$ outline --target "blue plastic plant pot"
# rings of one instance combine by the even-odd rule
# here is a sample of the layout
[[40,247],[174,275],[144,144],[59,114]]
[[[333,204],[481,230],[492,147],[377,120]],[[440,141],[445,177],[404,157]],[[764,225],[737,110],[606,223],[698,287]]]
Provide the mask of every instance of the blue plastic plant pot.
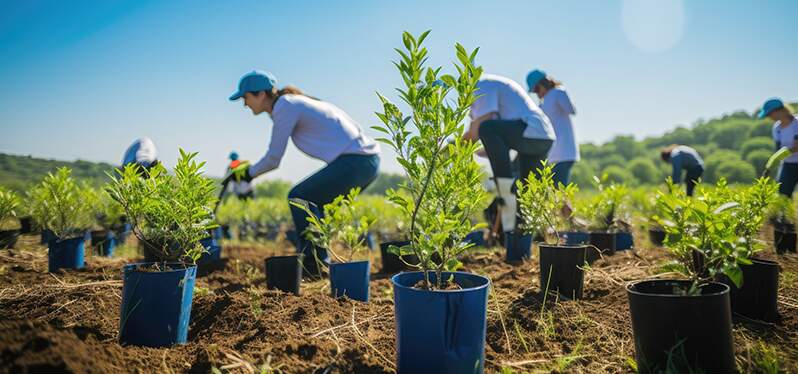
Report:
[[112,257],[116,243],[116,236],[113,231],[109,230],[99,230],[91,232],[91,243],[95,250],[98,255],[108,257]]
[[203,265],[213,263],[220,260],[222,248],[215,239],[211,238],[207,238],[200,240],[200,242],[208,253],[203,253],[201,257],[197,261],[197,265]]
[[126,223],[121,226],[121,227],[117,233],[117,242],[121,243],[125,243],[127,239],[132,231],[132,226],[130,223]]
[[62,240],[54,239],[50,240],[48,246],[48,271],[53,272],[62,268],[79,269],[84,267],[84,254],[85,250],[84,243],[85,243],[84,236],[74,238]]
[[532,235],[529,235],[511,232],[506,232],[505,235],[506,259],[507,262],[518,262],[531,257]]
[[561,232],[560,237],[564,239],[566,245],[572,245],[589,244],[590,240],[589,237],[589,233],[585,232]]
[[363,239],[366,245],[370,250],[374,250],[377,246],[375,241],[374,239],[374,235],[370,232],[368,232],[364,235],[363,235],[361,239]]
[[463,241],[466,243],[470,243],[478,247],[484,247],[485,243],[484,237],[484,233],[482,230],[478,230],[472,232],[467,235],[466,236]]
[[632,233],[628,232],[616,232],[615,245],[615,249],[616,251],[633,249],[634,243],[633,237]]
[[223,239],[223,232],[221,226],[215,228],[210,231],[211,234],[213,239],[216,241]]
[[188,266],[178,263],[167,263],[163,269],[164,263],[157,264],[162,270],[154,268],[155,263],[133,263],[123,267],[123,291],[120,315],[119,344],[154,347],[164,347],[186,343],[197,266]]
[[[474,274],[459,272],[446,272],[442,274],[445,279],[453,275],[454,281],[462,289],[429,291],[413,287],[423,279],[423,272],[407,272],[395,275],[391,278],[394,290],[394,301],[396,328],[396,356],[398,373],[482,373],[484,368],[486,327],[486,314],[490,279]],[[433,283],[436,279],[436,274],[430,271],[429,278]]]
[[368,302],[369,296],[370,261],[360,261],[344,263],[333,263],[329,264],[329,276],[331,288],[331,295],[336,298],[345,296],[351,299],[364,302]]
[[52,230],[46,229],[42,229],[40,236],[41,234],[40,244],[49,245],[50,242],[56,239],[57,239],[55,235]]

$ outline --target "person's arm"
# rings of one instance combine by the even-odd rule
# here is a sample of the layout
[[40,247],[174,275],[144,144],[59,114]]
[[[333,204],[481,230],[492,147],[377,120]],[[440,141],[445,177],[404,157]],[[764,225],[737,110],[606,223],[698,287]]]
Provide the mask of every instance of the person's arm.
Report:
[[486,114],[472,120],[470,124],[469,128],[463,135],[463,140],[478,141],[479,139],[479,129],[482,123],[489,120],[495,119],[497,116],[496,112],[491,112]]
[[560,90],[561,94],[558,101],[557,100],[557,105],[566,113],[571,115],[575,115],[575,109],[566,91],[561,91]]
[[671,157],[670,159],[672,166],[672,179],[673,183],[677,184],[681,182],[682,163],[682,159],[683,155],[681,153]]
[[286,108],[276,107],[272,114],[273,126],[269,148],[266,154],[256,163],[248,168],[248,172],[250,177],[254,178],[269,171],[276,169],[278,167],[287,147],[287,143],[289,138],[292,134],[298,120],[299,113],[291,110],[293,108]]

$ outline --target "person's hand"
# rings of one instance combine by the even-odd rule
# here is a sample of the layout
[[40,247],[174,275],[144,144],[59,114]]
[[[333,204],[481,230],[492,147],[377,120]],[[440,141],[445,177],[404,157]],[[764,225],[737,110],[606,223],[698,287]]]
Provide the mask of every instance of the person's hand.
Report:
[[766,163],[765,168],[767,170],[771,170],[774,165],[777,164],[791,155],[790,149],[786,147],[783,147],[777,151],[770,156]]

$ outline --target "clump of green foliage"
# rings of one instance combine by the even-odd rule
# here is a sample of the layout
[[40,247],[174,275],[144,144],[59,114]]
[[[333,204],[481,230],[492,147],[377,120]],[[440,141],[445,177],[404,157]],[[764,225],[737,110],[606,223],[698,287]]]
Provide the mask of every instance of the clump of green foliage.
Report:
[[796,212],[794,203],[792,199],[786,196],[779,194],[773,201],[768,209],[768,216],[771,221],[778,226],[787,227],[794,225],[795,223]]
[[525,232],[533,235],[537,234],[543,237],[545,242],[551,244],[557,244],[560,240],[557,228],[563,225],[566,219],[560,212],[561,208],[572,200],[578,188],[573,184],[563,185],[562,183],[556,184],[553,179],[553,164],[544,163],[538,170],[539,177],[532,173],[526,178],[526,183],[517,182],[517,196],[521,209],[521,215],[523,220],[522,228]]
[[8,221],[16,217],[20,202],[18,195],[13,191],[0,187],[0,228],[7,224]]
[[701,285],[711,282],[720,274],[724,274],[737,286],[742,285],[742,272],[739,267],[738,263],[748,263],[749,252],[744,242],[739,238],[738,227],[740,202],[732,201],[734,196],[722,178],[714,188],[701,188],[694,198],[688,197],[682,189],[669,181],[669,192],[659,192],[657,199],[658,214],[655,218],[662,226],[666,232],[665,245],[677,259],[669,264],[665,268],[681,273],[693,281],[689,294],[697,294]]
[[92,211],[93,195],[88,187],[77,182],[71,177],[71,169],[64,167],[59,169],[54,173],[49,173],[40,184],[30,190],[31,212],[32,217],[39,227],[50,230],[60,239],[64,239],[75,236],[82,235],[93,223]]
[[323,207],[323,214],[320,218],[313,210],[309,202],[297,199],[292,199],[291,204],[305,211],[308,215],[307,220],[309,225],[303,235],[316,246],[327,249],[334,261],[343,263],[352,261],[356,254],[368,250],[365,241],[365,235],[376,218],[367,212],[358,212],[356,205],[356,200],[360,192],[360,188],[354,188],[346,195],[341,195]]
[[608,186],[603,179],[595,177],[594,181],[599,192],[591,197],[584,210],[589,222],[589,229],[593,231],[604,232],[620,231],[628,222],[627,212],[625,211],[629,192],[628,188],[622,184],[610,183]]
[[379,235],[381,240],[391,241],[404,239],[403,234],[406,229],[409,219],[399,207],[388,200],[385,196],[373,195],[361,195],[355,203],[355,209],[362,215],[371,215],[377,219],[372,227]]
[[103,189],[99,190],[89,189],[87,193],[92,204],[92,214],[94,218],[96,227],[106,230],[111,230],[118,229],[123,222],[124,212],[123,208],[111,197],[107,191]]
[[[478,144],[461,139],[469,109],[475,100],[476,84],[482,73],[482,68],[473,64],[478,48],[469,53],[461,44],[456,44],[457,76],[439,75],[441,68],[424,67],[429,52],[421,45],[430,32],[426,31],[417,38],[406,31],[403,35],[404,50],[396,49],[401,59],[394,63],[401,75],[405,87],[398,89],[400,98],[409,108],[410,114],[406,115],[386,97],[378,94],[384,110],[377,115],[383,125],[372,127],[388,136],[377,139],[389,146],[397,153],[397,160],[404,170],[407,178],[398,189],[388,190],[388,198],[400,207],[410,220],[405,234],[411,244],[402,248],[391,248],[392,252],[399,255],[415,254],[419,260],[418,268],[424,273],[424,288],[429,289],[440,289],[442,285],[442,272],[460,267],[457,256],[472,245],[462,242],[467,234],[483,225],[473,225],[469,217],[486,203],[487,194],[482,184],[483,174],[481,168],[472,158]],[[446,95],[454,89],[457,94],[456,100],[446,101]],[[436,273],[436,283],[430,282],[429,275],[433,269]]]
[[767,176],[756,180],[754,183],[747,187],[734,192],[734,200],[738,202],[739,206],[733,213],[737,218],[735,226],[735,231],[739,238],[738,244],[743,248],[743,257],[739,258],[738,262],[745,264],[750,263],[749,259],[756,253],[764,249],[765,245],[763,241],[758,238],[759,232],[766,220],[769,208],[777,199],[778,184]]
[[212,207],[216,200],[214,182],[204,177],[200,171],[205,163],[195,161],[197,153],[188,153],[180,148],[180,157],[174,169],[174,174],[170,174],[161,163],[145,171],[143,177],[137,165],[129,165],[119,172],[106,189],[112,198],[121,205],[133,228],[134,235],[144,244],[145,255],[164,261],[186,260],[195,263],[205,250],[198,241],[208,236],[208,230],[214,228]]

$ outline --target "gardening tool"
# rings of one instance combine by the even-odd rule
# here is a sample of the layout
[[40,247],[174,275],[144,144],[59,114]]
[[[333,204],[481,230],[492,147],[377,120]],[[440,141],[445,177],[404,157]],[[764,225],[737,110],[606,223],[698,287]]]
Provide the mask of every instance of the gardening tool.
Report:
[[779,163],[783,160],[790,156],[792,153],[790,149],[786,147],[782,147],[776,152],[770,156],[766,163],[765,168],[762,174],[764,176],[771,170],[774,165]]

